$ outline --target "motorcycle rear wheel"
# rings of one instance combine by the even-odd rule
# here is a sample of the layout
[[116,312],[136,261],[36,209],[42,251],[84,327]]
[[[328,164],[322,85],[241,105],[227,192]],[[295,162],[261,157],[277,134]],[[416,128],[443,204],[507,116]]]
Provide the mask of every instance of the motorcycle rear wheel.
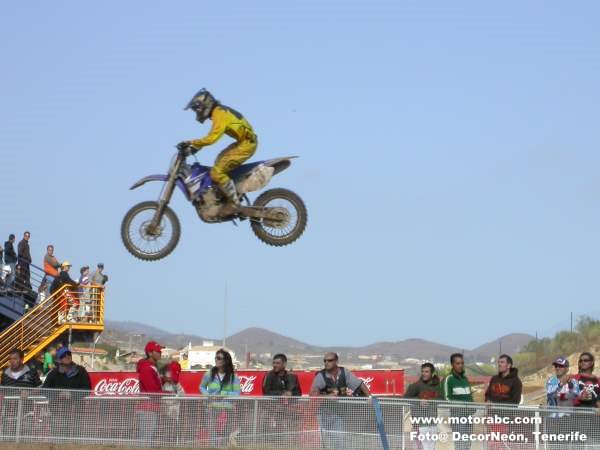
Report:
[[[298,239],[304,232],[307,222],[307,210],[303,201],[298,195],[289,190],[281,188],[277,188],[263,192],[253,203],[253,207],[275,207],[287,211],[287,217],[280,223],[271,223],[267,220],[258,221],[254,220],[251,223],[251,227],[255,235],[263,242],[269,245],[279,247],[289,245]],[[287,203],[285,207],[270,204],[278,201]]]
[[[181,229],[179,220],[173,210],[167,206],[164,211],[163,217],[159,226],[159,232],[152,234],[148,232],[148,225],[155,212],[158,207],[158,203],[154,201],[146,201],[133,206],[126,214],[122,222],[121,229],[121,236],[126,249],[134,256],[139,259],[147,261],[154,261],[162,259],[171,253],[177,245],[180,238]],[[165,230],[170,230],[166,240],[162,240],[163,234]],[[135,222],[141,218],[143,220],[139,225]]]

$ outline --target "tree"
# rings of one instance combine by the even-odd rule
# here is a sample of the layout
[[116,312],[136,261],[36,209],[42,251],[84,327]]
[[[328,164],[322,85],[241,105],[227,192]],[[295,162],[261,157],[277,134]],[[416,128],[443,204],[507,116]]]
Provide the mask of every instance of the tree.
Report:
[[559,331],[555,336],[553,340],[551,348],[553,353],[557,355],[568,355],[577,351],[579,346],[580,339],[579,334],[575,332],[565,331]]
[[581,344],[586,347],[589,347],[595,344],[600,344],[600,320],[596,320],[588,316],[583,316],[578,319],[576,327],[576,331],[580,336],[581,340]]

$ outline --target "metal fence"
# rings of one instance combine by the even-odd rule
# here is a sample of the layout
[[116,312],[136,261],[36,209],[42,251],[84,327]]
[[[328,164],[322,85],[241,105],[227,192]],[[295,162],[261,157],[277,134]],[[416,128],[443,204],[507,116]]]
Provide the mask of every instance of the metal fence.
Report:
[[551,409],[540,407],[520,407],[484,404],[453,404],[430,401],[409,401],[404,399],[381,397],[374,401],[365,398],[267,397],[133,396],[99,396],[86,392],[53,390],[0,388],[0,442],[38,442],[115,445],[129,447],[188,447],[203,448],[236,447],[250,449],[329,449],[333,450],[444,449],[600,449],[600,416],[592,409]]

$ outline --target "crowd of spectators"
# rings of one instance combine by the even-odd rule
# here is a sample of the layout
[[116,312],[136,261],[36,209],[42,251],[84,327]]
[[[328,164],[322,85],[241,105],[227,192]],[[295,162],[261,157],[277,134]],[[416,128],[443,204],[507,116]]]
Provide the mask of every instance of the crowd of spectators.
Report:
[[[90,306],[93,286],[103,286],[108,282],[108,277],[104,272],[104,264],[99,262],[91,275],[89,266],[81,267],[76,277],[72,272],[72,264],[67,260],[60,261],[55,255],[55,247],[51,244],[47,245],[41,267],[35,266],[32,261],[30,246],[31,232],[25,231],[15,250],[15,234],[10,234],[0,252],[0,288],[6,294],[23,296],[27,301],[27,308],[37,303],[41,303],[64,286],[69,286],[76,295],[71,296],[71,301],[65,307],[60,320],[79,321],[89,321],[91,310]],[[34,277],[32,268],[36,270]]]
[[24,352],[19,349],[14,349],[9,352],[8,367],[4,369],[1,376],[0,385],[7,387],[33,388],[38,387],[52,389],[90,391],[91,383],[89,375],[85,368],[73,362],[71,350],[64,345],[57,349],[53,347],[48,353],[51,357],[51,363],[46,360],[42,361],[37,357],[27,364],[24,363]]
[[[570,420],[574,410],[578,408],[594,408],[596,413],[600,416],[600,378],[594,374],[594,356],[588,352],[583,352],[579,357],[577,374],[569,375],[569,362],[567,358],[561,357],[556,359],[553,364],[555,374],[546,382],[547,405],[550,409],[557,408],[546,417],[546,432],[550,434],[566,434],[577,431],[586,435],[590,444],[599,439],[600,420],[591,418],[576,424]],[[441,382],[435,373],[435,366],[427,362],[421,366],[421,376],[417,382],[408,386],[404,398],[419,399],[423,401],[412,405],[412,417],[438,417],[437,404],[427,400],[442,400],[455,403],[450,409],[450,416],[460,418],[475,414],[474,408],[468,405],[474,401],[472,388],[464,369],[464,358],[462,354],[457,353],[450,356],[451,371]],[[484,394],[486,402],[492,403],[487,412],[490,416],[513,417],[516,410],[512,408],[503,408],[502,405],[517,405],[523,402],[523,385],[518,375],[518,371],[509,355],[503,354],[497,360],[498,373],[491,378]],[[452,431],[462,434],[472,434],[473,428],[471,421],[459,421],[451,424]],[[506,436],[512,431],[511,426],[503,423],[489,424],[489,430]],[[416,426],[418,434],[422,436],[436,434],[437,426],[426,424]],[[424,450],[434,450],[436,441],[423,438],[419,443]],[[465,440],[454,442],[454,449],[459,450],[469,450],[472,442]],[[503,442],[491,442],[490,449],[506,449]],[[564,449],[564,442],[558,442],[558,446],[549,448]]]
[[[406,399],[420,400],[411,403],[412,417],[438,417],[438,401],[450,403],[450,416],[460,419],[475,414],[473,389],[466,374],[464,356],[458,352],[450,356],[451,370],[442,380],[437,374],[433,363],[424,363],[421,367],[421,376],[416,382],[408,386],[404,395]],[[228,445],[227,436],[232,433],[227,415],[234,407],[227,397],[240,395],[240,382],[235,372],[231,356],[226,350],[222,349],[215,354],[215,364],[202,378],[199,389],[202,394],[213,397],[208,406],[208,417],[211,445],[218,446]],[[599,378],[593,375],[594,359],[592,354],[586,352],[580,356],[578,373],[571,376],[568,372],[568,360],[560,357],[553,363],[557,374],[548,381],[548,407],[580,407],[595,408],[600,414],[600,395]],[[509,407],[523,403],[523,385],[511,356],[504,354],[497,359],[497,374],[491,378],[484,392],[485,402],[491,404],[487,411],[490,416],[508,417],[515,414],[515,409]],[[349,370],[339,365],[339,358],[336,353],[330,352],[323,357],[324,368],[315,374],[310,391],[311,396],[343,397],[352,396],[371,396],[368,387]],[[342,449],[346,447],[344,431],[350,428],[346,418],[336,401],[320,404],[317,415],[325,448]],[[286,369],[287,357],[277,353],[273,358],[273,369],[263,378],[262,393],[266,396],[280,396],[293,397],[302,395],[297,376]],[[147,357],[138,364],[141,392],[158,393],[166,391],[165,385],[172,386],[172,381],[155,368],[160,358],[161,346],[152,341],[146,348]],[[561,409],[549,416],[548,429],[561,432],[572,431],[573,425],[567,420],[569,413]],[[473,424],[468,420],[458,420],[451,424],[452,431],[464,435],[473,433]],[[514,431],[509,424],[489,424],[489,430],[503,435]],[[438,430],[434,424],[415,425],[419,434],[435,434]],[[468,440],[454,442],[455,450],[468,450],[472,446]],[[434,450],[435,440],[423,440],[418,443],[425,450]],[[587,422],[589,437],[599,434],[591,428],[599,425],[597,420]],[[500,449],[504,443],[491,442],[490,449]],[[144,372],[152,379],[151,383],[141,383]],[[284,417],[280,411],[273,411],[273,417]],[[281,408],[284,403],[278,402],[277,408]],[[171,386],[169,392],[175,392]]]
[[[17,245],[17,251],[14,246],[16,238],[14,234],[10,234],[0,251],[0,266],[2,266],[2,275],[0,282],[3,286],[18,289],[32,288],[31,269],[33,262],[29,242],[32,234],[27,230]],[[54,245],[49,244],[44,255],[40,269],[43,273],[43,278],[41,282],[45,283],[50,291],[60,288],[64,283],[76,286],[83,284],[105,285],[108,280],[108,276],[104,274],[104,263],[98,263],[93,275],[89,276],[90,266],[84,266],[80,268],[77,280],[72,279],[68,273],[72,265],[66,260],[61,263],[54,254]]]
[[[563,357],[557,358],[553,364],[555,373],[546,383],[548,413],[545,426],[548,433],[587,432],[589,436],[597,436],[599,420],[589,420],[578,424],[579,430],[573,430],[574,422],[569,420],[577,408],[593,408],[600,412],[600,389],[598,376],[594,375],[594,356],[587,351],[579,356],[577,373],[569,374],[569,360]],[[412,418],[438,418],[438,402],[450,403],[449,416],[460,418],[475,414],[473,389],[465,371],[465,362],[462,354],[456,353],[450,356],[451,370],[445,377],[439,377],[433,363],[422,363],[420,378],[406,388],[404,399],[415,400],[410,403]],[[24,353],[17,349],[11,352],[7,369],[3,370],[0,385],[10,387],[39,387],[64,390],[91,390],[89,375],[83,367],[73,363],[71,352],[65,345],[58,348],[50,347],[45,354],[36,356],[29,364],[24,364]],[[241,395],[240,382],[230,353],[224,349],[216,351],[214,364],[202,377],[196,391],[207,398],[206,424],[211,445],[217,447],[229,445],[235,422],[228,417],[235,409],[232,399]],[[151,340],[145,347],[145,356],[137,365],[140,393],[145,394],[165,394],[179,396],[186,395],[180,383],[182,368],[178,360],[172,359],[159,368],[163,347]],[[497,360],[497,374],[491,378],[484,392],[485,401],[489,403],[487,415],[505,417],[515,413],[514,406],[523,402],[523,385],[511,357],[504,353]],[[339,356],[329,351],[323,358],[323,369],[315,374],[309,394],[331,398],[354,396],[370,398],[371,394],[365,383],[346,368],[339,365]],[[291,398],[277,403],[272,412],[272,419],[286,417],[285,408],[292,408],[292,398],[301,396],[302,392],[297,376],[286,369],[287,359],[284,354],[276,354],[272,361],[272,370],[263,378],[262,395]],[[321,402],[316,411],[325,449],[342,449],[346,447],[344,432],[351,427],[338,402]],[[180,402],[172,401],[165,407],[160,396],[151,396],[137,405],[136,412],[140,440],[151,442],[160,420],[179,415]],[[464,435],[473,433],[473,426],[468,420],[450,424],[453,431]],[[424,422],[420,424],[413,424],[418,433],[431,435],[438,432],[436,425]],[[504,434],[513,432],[509,424],[490,424],[488,430]],[[418,443],[425,450],[434,450],[436,441],[424,440]],[[470,441],[456,441],[454,445],[456,450],[469,450]],[[491,442],[490,449],[503,448],[501,443]]]

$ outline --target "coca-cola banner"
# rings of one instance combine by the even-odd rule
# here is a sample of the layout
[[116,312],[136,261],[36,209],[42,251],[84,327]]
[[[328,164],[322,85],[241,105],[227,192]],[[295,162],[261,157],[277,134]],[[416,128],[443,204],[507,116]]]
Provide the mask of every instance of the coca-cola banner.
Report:
[[[137,372],[90,372],[92,387],[96,395],[131,395],[139,392],[139,385]],[[404,391],[404,370],[363,370],[352,372],[360,378],[374,395],[402,395]],[[262,396],[262,386],[263,380],[268,371],[260,370],[241,370],[236,372],[240,380],[242,395],[255,396]],[[186,394],[198,394],[203,371],[183,371],[180,376],[180,383]],[[303,395],[308,394],[316,372],[293,372],[298,376]]]

